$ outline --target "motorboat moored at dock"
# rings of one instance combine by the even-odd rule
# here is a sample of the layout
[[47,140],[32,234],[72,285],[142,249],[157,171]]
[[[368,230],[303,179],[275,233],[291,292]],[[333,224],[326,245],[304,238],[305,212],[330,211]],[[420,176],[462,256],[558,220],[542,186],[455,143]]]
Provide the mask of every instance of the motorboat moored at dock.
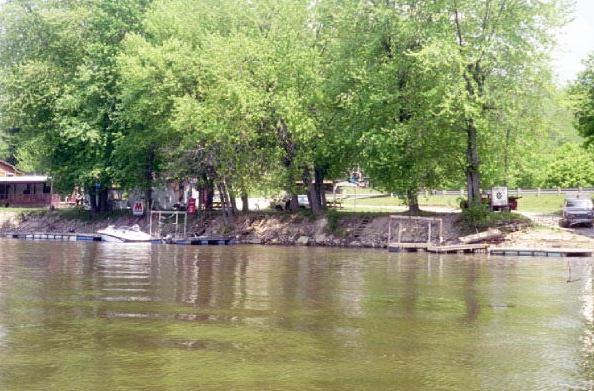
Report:
[[146,233],[141,231],[139,225],[134,225],[130,227],[124,226],[117,227],[113,225],[109,225],[108,227],[102,230],[98,230],[97,233],[101,235],[101,240],[108,242],[133,243],[142,242],[151,242],[151,236]]

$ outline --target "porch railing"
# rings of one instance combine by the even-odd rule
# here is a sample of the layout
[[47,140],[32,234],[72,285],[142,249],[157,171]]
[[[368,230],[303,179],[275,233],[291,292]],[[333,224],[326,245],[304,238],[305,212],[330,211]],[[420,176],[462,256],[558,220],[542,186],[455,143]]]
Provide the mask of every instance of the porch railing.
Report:
[[23,205],[21,206],[46,205],[56,205],[60,203],[60,198],[58,194],[0,194],[0,203],[7,203],[12,206],[16,206]]

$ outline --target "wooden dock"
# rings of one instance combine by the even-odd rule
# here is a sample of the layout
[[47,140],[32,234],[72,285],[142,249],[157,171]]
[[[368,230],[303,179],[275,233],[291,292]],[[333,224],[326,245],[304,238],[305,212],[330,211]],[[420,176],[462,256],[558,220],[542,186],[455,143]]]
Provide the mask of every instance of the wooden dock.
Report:
[[491,255],[510,256],[530,256],[553,257],[592,257],[594,251],[589,249],[553,248],[513,248],[496,247],[488,249]]
[[430,244],[425,242],[419,243],[412,243],[390,243],[388,246],[388,252],[411,252],[426,251]]
[[429,243],[409,243],[403,242],[401,243],[390,243],[388,246],[388,251],[393,252],[416,252],[423,251],[433,253],[438,253],[442,254],[449,253],[488,253],[488,244],[469,244],[447,245],[436,245]]
[[460,244],[458,245],[429,246],[427,249],[428,252],[435,253],[443,254],[448,253],[459,253],[457,254],[466,253],[488,253],[489,245],[487,244]]
[[524,256],[547,257],[592,257],[594,254],[594,250],[590,249],[562,248],[519,248],[491,247],[487,244],[467,244],[445,245],[434,245],[426,243],[390,243],[388,246],[388,252],[425,252],[441,254],[455,253],[458,254],[485,254],[497,256]]

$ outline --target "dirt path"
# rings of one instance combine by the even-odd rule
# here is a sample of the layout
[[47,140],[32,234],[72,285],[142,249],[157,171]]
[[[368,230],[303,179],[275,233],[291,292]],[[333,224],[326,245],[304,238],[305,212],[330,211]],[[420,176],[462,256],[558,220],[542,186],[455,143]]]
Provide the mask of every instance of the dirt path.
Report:
[[533,248],[559,247],[570,248],[594,248],[594,228],[581,227],[565,228],[561,228],[559,225],[560,216],[555,214],[548,214],[529,212],[518,212],[529,218],[535,223],[535,227],[525,230],[512,233],[506,239],[500,246],[509,246]]
[[18,214],[15,212],[1,212],[0,215],[0,227],[6,223],[10,222],[11,221],[16,218]]

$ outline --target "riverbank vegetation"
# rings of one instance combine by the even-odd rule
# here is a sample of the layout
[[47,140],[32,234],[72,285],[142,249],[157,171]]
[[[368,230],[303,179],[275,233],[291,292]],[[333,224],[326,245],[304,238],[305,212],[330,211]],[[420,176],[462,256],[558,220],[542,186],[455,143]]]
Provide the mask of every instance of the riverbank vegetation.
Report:
[[26,170],[51,174],[56,190],[68,193],[78,186],[90,194],[94,211],[107,209],[107,188],[143,189],[150,204],[152,186],[159,182],[196,180],[206,207],[211,207],[215,190],[220,194],[225,217],[236,213],[235,200],[256,192],[285,191],[292,196],[291,208],[298,209],[297,194],[307,193],[314,216],[326,206],[322,180],[341,178],[360,168],[378,190],[398,194],[414,213],[419,208],[418,189],[439,187],[466,188],[471,201],[480,201],[479,189],[501,184],[516,187],[591,185],[591,176],[576,176],[585,171],[581,159],[569,167],[569,174],[555,162],[568,156],[590,160],[571,124],[567,93],[554,85],[548,58],[555,30],[569,15],[565,2],[494,1],[471,0],[435,2],[388,1],[384,2],[283,0],[85,0],[81,1],[31,0],[0,4],[0,125],[4,141],[0,154]]

